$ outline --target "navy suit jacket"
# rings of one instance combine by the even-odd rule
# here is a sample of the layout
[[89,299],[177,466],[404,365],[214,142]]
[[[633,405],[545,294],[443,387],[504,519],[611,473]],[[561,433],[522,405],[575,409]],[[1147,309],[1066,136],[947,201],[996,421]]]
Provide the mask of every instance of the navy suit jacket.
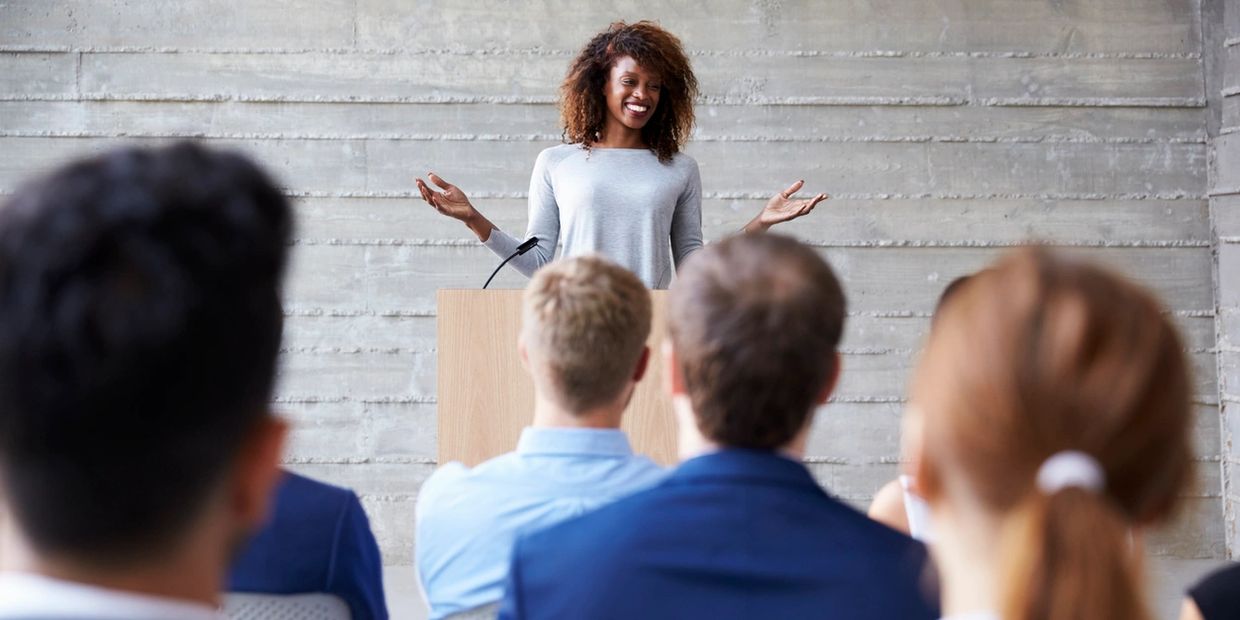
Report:
[[351,491],[286,472],[277,490],[271,520],[252,540],[232,567],[228,591],[276,594],[326,593],[338,596],[348,604],[354,620],[388,619],[384,596],[380,553],[366,516],[356,495]]
[[927,553],[923,545],[867,517],[825,493],[802,464],[767,451],[731,449],[687,460],[663,483],[581,517],[517,539],[500,616],[513,619],[570,618],[838,618],[850,620],[935,620],[939,611],[930,603]]

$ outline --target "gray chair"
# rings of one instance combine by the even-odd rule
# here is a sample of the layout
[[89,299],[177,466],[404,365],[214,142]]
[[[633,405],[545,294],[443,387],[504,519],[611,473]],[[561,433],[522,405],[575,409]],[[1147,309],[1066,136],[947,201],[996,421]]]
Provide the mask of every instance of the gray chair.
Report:
[[352,616],[348,605],[339,597],[324,593],[313,593],[289,595],[249,593],[227,593],[224,598],[223,614],[231,620],[351,620]]

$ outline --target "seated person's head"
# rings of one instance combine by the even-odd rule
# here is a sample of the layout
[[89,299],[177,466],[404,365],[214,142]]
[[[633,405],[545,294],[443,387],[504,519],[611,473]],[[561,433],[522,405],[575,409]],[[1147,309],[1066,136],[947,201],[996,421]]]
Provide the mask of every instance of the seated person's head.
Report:
[[803,440],[816,407],[826,402],[834,388],[841,365],[837,351],[846,315],[844,292],[830,267],[815,251],[793,239],[770,233],[735,236],[694,253],[679,273],[670,293],[669,330],[671,346],[668,358],[669,382],[681,421],[682,453],[697,450],[683,442],[693,439],[695,429],[708,444],[768,450],[793,447],[794,440]]
[[[999,613],[1005,618],[1145,618],[1129,529],[1163,522],[1175,507],[1190,476],[1191,454],[1189,432],[1191,387],[1182,342],[1160,304],[1144,290],[1107,271],[1038,249],[1026,249],[1008,256],[993,268],[975,275],[942,305],[913,379],[910,399],[926,420],[917,478],[921,492],[931,504],[940,545],[946,553],[1001,553]],[[989,566],[987,559],[955,559],[951,566]]]
[[158,149],[124,149],[69,165],[22,188],[0,212],[0,482],[28,568],[54,564],[62,574],[92,571],[113,575],[192,552],[226,563],[230,548],[263,519],[269,489],[276,479],[284,427],[268,410],[282,326],[280,290],[291,226],[290,206],[269,178],[246,158],[185,143]]
[[626,269],[594,255],[556,261],[537,271],[524,292],[521,348],[540,397],[554,402],[557,407],[575,415],[585,415],[597,411],[617,415],[623,410],[645,370],[649,355],[646,344],[651,328],[651,295],[640,280]]

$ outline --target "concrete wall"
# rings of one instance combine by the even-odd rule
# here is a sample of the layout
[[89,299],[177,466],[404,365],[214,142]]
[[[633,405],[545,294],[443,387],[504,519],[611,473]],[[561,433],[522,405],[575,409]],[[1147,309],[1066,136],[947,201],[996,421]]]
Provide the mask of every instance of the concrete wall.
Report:
[[1240,524],[1237,519],[1240,508],[1240,417],[1240,2],[1227,1],[1214,3],[1215,31],[1208,39],[1206,83],[1211,102],[1209,118],[1210,146],[1209,191],[1211,215],[1217,250],[1218,351],[1220,375],[1220,398],[1222,406],[1222,466],[1226,540],[1232,558],[1240,557]]
[[[558,140],[555,88],[575,50],[611,19],[655,18],[683,37],[705,90],[691,152],[702,166],[706,235],[714,240],[739,228],[771,193],[798,178],[835,197],[811,216],[781,229],[820,246],[845,279],[851,301],[844,379],[837,402],[822,413],[810,450],[812,467],[828,488],[860,506],[897,471],[898,424],[907,372],[941,286],[1025,239],[1048,239],[1114,265],[1161,292],[1183,328],[1196,369],[1201,480],[1179,525],[1150,539],[1165,609],[1173,606],[1179,584],[1227,553],[1223,514],[1214,260],[1209,199],[1206,61],[1228,55],[1223,127],[1240,126],[1240,46],[1206,39],[1202,11],[1222,13],[1222,0],[897,0],[619,2],[392,0],[189,0],[131,3],[84,0],[0,0],[0,191],[10,191],[20,178],[70,157],[127,142],[152,143],[188,136],[252,152],[277,172],[296,200],[301,219],[288,297],[289,322],[278,407],[297,420],[288,462],[300,471],[357,489],[374,521],[400,602],[411,589],[413,508],[419,484],[435,468],[435,288],[476,286],[496,262],[458,223],[443,219],[416,199],[411,176],[433,169],[472,193],[480,207],[507,230],[524,230],[524,194],[535,153]],[[1221,278],[1240,254],[1225,224],[1240,177],[1227,172],[1214,180]],[[1240,160],[1240,135],[1224,131],[1217,141],[1218,170]],[[1234,321],[1240,302],[1223,287],[1219,318]],[[1232,348],[1223,348],[1225,380],[1235,374]],[[500,284],[520,287],[521,278],[507,273]]]

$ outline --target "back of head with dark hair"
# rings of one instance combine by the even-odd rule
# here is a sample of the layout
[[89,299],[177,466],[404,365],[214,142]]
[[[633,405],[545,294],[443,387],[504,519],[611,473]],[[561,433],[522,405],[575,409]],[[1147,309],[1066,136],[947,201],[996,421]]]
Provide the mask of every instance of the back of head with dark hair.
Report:
[[834,272],[815,251],[791,238],[766,233],[735,236],[695,253],[681,270],[670,294],[669,332],[700,430],[707,438],[727,446],[774,450],[792,440],[810,417],[818,398],[837,370],[836,350],[841,339],[846,311],[846,299]]
[[36,550],[102,563],[122,563],[157,553],[188,527],[225,474],[247,432],[267,415],[283,322],[279,293],[291,231],[291,211],[284,197],[260,169],[243,157],[184,143],[157,149],[125,149],[72,164],[21,189],[0,214],[0,479],[19,526]]

